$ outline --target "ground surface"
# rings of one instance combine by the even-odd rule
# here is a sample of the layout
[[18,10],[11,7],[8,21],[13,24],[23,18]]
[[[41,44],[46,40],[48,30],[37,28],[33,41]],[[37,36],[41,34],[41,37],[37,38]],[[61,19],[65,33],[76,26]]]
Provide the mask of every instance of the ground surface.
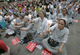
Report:
[[[73,25],[70,25],[70,32],[66,46],[68,55],[80,55],[80,22],[76,23],[74,21]],[[8,38],[4,38],[5,34],[5,32],[2,32],[1,34],[1,28],[0,31],[1,35],[2,33],[2,38],[0,38],[1,40],[5,42],[5,44],[9,46],[11,49],[11,55],[42,55],[40,54],[43,49],[40,50],[37,48],[36,47],[32,53],[27,50],[26,48],[27,44],[22,44],[24,45],[18,44],[15,46],[12,45],[11,40],[12,39],[16,38],[15,37],[20,38],[18,36],[12,37],[14,36],[12,36]],[[80,16],[76,16],[78,17],[74,18],[80,21]],[[35,27],[37,26],[36,24]]]

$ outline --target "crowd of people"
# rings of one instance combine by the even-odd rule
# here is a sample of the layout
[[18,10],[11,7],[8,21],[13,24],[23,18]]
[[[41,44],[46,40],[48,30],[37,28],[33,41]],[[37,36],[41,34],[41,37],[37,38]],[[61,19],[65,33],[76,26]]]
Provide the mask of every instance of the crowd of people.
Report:
[[[68,35],[70,34],[69,26],[71,25],[69,24],[74,25],[73,23],[73,19],[75,19],[76,15],[79,15],[80,17],[80,2],[73,2],[63,1],[59,2],[56,0],[54,1],[47,2],[47,0],[44,4],[43,2],[39,2],[35,1],[31,2],[26,1],[26,2],[21,1],[19,2],[13,2],[6,4],[0,4],[0,25],[1,29],[5,29],[5,33],[6,33],[5,37],[7,37],[7,38],[11,36],[11,35],[14,36],[18,35],[20,39],[21,40],[17,43],[22,43],[22,44],[24,43],[24,39],[26,36],[27,34],[30,38],[26,38],[26,40],[30,39],[29,40],[31,41],[41,45],[53,54],[56,54],[67,55],[66,51],[65,53],[65,43],[66,43],[68,39]],[[4,42],[0,40],[0,54],[5,54],[6,52],[10,54],[10,49],[7,45],[6,46]],[[37,22],[38,26],[37,30],[36,28],[35,30],[34,26]],[[25,42],[27,43],[29,41]],[[28,35],[33,35],[31,36]],[[1,37],[1,33],[0,35]]]

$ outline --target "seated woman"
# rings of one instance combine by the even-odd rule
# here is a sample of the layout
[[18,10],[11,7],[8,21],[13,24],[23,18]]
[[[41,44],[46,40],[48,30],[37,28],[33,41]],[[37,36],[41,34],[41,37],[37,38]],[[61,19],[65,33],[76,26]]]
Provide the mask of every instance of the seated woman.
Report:
[[42,43],[45,48],[52,53],[55,54],[67,55],[66,51],[64,50],[66,50],[65,47],[65,43],[67,42],[69,31],[65,26],[67,25],[67,20],[65,19],[60,19],[58,24],[56,24],[49,29],[45,31],[45,33],[49,33],[49,32],[53,31],[53,32],[52,36],[49,37],[43,40]]
[[22,28],[20,28],[20,39],[22,39],[29,33],[34,33],[35,31],[34,27],[34,23],[29,23],[30,18],[27,16],[25,16],[24,19],[24,23]]
[[[21,13],[19,14],[19,18],[15,24],[14,29],[15,27],[15,31],[19,36],[20,31],[19,31],[22,26],[23,26],[24,21],[23,17],[24,19],[24,15],[25,14]],[[17,24],[17,22],[18,22],[18,23]]]
[[10,48],[7,46],[6,46],[4,42],[0,40],[0,55],[10,55]]
[[9,37],[9,35],[11,35],[15,33],[15,34],[19,34],[19,28],[22,26],[23,20],[22,18],[24,17],[20,14],[19,13],[19,17],[18,19],[18,14],[14,13],[13,14],[13,15],[15,19],[12,20],[11,23],[6,31],[6,36],[4,37]]
[[45,33],[44,35],[45,30],[48,28],[47,23],[47,18],[45,18],[46,15],[44,14],[46,14],[44,10],[40,10],[42,11],[39,11],[39,17],[35,19],[30,21],[31,23],[35,23],[38,22],[38,28],[36,33],[33,38],[33,41],[38,44],[41,44],[41,41],[45,38],[47,37]]

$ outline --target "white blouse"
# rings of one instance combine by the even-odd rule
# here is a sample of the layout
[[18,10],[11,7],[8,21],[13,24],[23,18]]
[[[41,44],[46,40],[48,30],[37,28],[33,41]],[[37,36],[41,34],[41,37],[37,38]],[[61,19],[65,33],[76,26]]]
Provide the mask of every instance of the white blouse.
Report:
[[69,31],[65,26],[64,29],[60,30],[58,27],[58,24],[56,24],[50,28],[51,30],[52,31],[53,31],[52,37],[50,38],[54,39],[54,40],[59,42],[62,43],[62,42],[65,43],[67,42]]
[[44,17],[43,22],[39,16],[38,18],[34,19],[36,23],[37,21],[38,23],[38,27],[37,32],[41,34],[41,33],[45,32],[46,29],[48,29],[47,22],[47,18]]

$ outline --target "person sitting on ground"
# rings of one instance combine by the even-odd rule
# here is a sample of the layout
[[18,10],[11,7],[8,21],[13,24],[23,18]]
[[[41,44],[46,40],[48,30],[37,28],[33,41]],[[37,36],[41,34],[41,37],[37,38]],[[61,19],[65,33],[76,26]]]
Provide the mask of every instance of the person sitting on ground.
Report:
[[22,28],[20,28],[20,39],[22,39],[29,33],[34,33],[35,31],[34,27],[34,23],[29,23],[30,19],[28,16],[25,16],[24,19],[24,23]]
[[65,50],[65,45],[68,39],[69,30],[65,27],[67,24],[67,20],[65,19],[60,19],[58,24],[56,24],[49,29],[45,31],[45,33],[49,33],[49,32],[53,31],[52,35],[49,37],[45,39],[43,39],[42,44],[44,47],[45,48],[53,54],[56,54],[67,55],[66,50],[65,52],[66,48]]
[[41,41],[48,36],[44,33],[47,28],[48,28],[47,23],[47,18],[45,18],[46,14],[45,16],[46,12],[44,10],[40,10],[42,11],[39,11],[39,17],[35,19],[30,21],[30,23],[34,23],[38,22],[39,23],[38,26],[36,34],[33,36],[33,42],[38,43],[36,44],[41,44]]

